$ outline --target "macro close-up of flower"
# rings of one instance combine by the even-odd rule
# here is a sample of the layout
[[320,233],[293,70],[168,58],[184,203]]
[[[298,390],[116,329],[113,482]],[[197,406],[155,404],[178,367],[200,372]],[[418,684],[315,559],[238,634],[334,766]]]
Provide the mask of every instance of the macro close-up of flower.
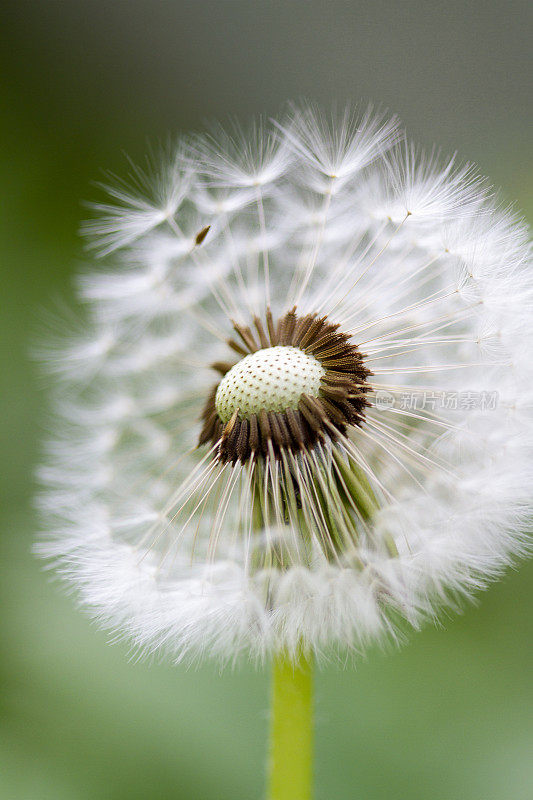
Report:
[[0,157],[2,277],[0,423],[2,463],[0,621],[0,798],[27,800],[530,800],[533,794],[533,314],[530,3],[344,2],[106,2],[20,0],[1,9],[3,95]]
[[84,231],[102,263],[77,279],[85,314],[67,339],[49,344],[46,367],[57,375],[57,426],[40,473],[47,532],[38,548],[74,586],[81,603],[97,620],[142,653],[163,652],[175,660],[211,657],[234,662],[243,652],[261,660],[274,653],[317,655],[364,651],[369,642],[397,638],[484,585],[528,547],[525,535],[532,479],[531,350],[533,285],[526,231],[470,166],[419,153],[404,137],[396,120],[373,112],[329,114],[307,106],[292,107],[282,120],[187,138],[133,171],[128,181],[113,183]]
[[279,121],[188,138],[131,172],[130,180],[105,187],[110,197],[84,229],[103,266],[77,279],[85,314],[67,339],[48,345],[47,366],[57,376],[56,429],[39,474],[46,533],[37,548],[74,588],[82,605],[117,637],[126,638],[137,654],[165,654],[175,661],[273,659],[270,798],[308,798],[312,781],[311,672],[313,659],[363,653],[370,643],[404,639],[405,633],[485,585],[528,548],[526,536],[533,474],[530,341],[533,289],[526,232],[470,167],[422,155],[405,140],[396,121],[375,113],[326,115],[314,107],[294,107]]

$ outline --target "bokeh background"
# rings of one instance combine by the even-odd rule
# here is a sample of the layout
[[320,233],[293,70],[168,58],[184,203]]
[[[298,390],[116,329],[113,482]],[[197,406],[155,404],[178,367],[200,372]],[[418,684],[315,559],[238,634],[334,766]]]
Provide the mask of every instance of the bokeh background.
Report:
[[[123,175],[128,168],[122,151],[141,161],[147,145],[181,129],[199,128],[212,118],[276,113],[286,99],[306,97],[323,103],[373,100],[400,114],[414,140],[475,161],[531,219],[533,179],[531,137],[531,3],[499,0],[477,3],[408,0],[404,2],[203,0],[157,2],[85,0],[5,2],[1,14],[1,293],[0,447],[2,552],[0,797],[9,800],[166,800],[260,800],[263,794],[265,741],[268,721],[268,672],[245,667],[222,673],[209,664],[198,670],[130,661],[127,647],[109,644],[42,571],[30,552],[36,522],[31,508],[32,476],[45,416],[44,388],[27,356],[43,310],[72,299],[71,276],[85,256],[76,231],[86,212],[80,202],[96,196],[91,184],[105,167]],[[416,800],[530,800],[533,795],[533,567],[531,563],[510,574],[459,617],[417,635],[402,651],[375,652],[354,667],[327,667],[317,677],[317,799]]]

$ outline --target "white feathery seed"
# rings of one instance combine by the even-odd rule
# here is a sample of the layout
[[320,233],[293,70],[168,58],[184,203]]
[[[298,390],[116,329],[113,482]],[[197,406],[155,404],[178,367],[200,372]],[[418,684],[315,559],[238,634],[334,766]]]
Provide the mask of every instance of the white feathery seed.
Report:
[[[325,115],[315,108],[292,106],[284,119],[190,139],[108,191],[110,199],[85,229],[104,262],[78,279],[84,315],[70,338],[55,336],[45,357],[56,382],[53,403],[56,422],[39,471],[43,528],[38,550],[77,591],[81,604],[103,625],[144,653],[167,653],[176,660],[212,657],[231,662],[244,652],[261,659],[283,648],[296,655],[302,645],[316,654],[364,650],[371,642],[395,638],[480,589],[530,548],[533,423],[533,272],[526,228],[491,193],[472,167],[424,156],[402,138],[397,122],[372,113]],[[321,362],[328,344],[315,357],[305,345],[280,345],[267,327],[267,309],[272,310],[271,328],[295,306],[297,315],[325,318],[361,352],[369,379],[351,392],[350,401],[362,390],[367,403],[362,421],[334,430],[330,419],[309,448],[268,447],[240,460],[221,460],[218,441],[198,446],[202,409],[211,395],[229,444],[236,415],[242,419],[241,436],[251,435],[254,415],[282,441],[295,427],[275,430],[277,415],[301,407],[301,397],[322,398],[328,371]],[[252,353],[234,331],[252,331],[259,344]],[[314,425],[313,404],[305,410]]]

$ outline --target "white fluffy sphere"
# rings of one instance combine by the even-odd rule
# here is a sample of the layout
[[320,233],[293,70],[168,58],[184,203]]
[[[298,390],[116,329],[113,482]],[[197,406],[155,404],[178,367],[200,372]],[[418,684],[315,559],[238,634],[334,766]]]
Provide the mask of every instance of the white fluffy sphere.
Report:
[[152,174],[136,171],[135,180],[147,193],[122,185],[88,228],[93,244],[110,263],[78,280],[84,308],[80,332],[54,343],[45,354],[57,384],[53,402],[58,421],[39,474],[43,487],[39,502],[46,522],[39,549],[76,589],[83,605],[106,627],[126,637],[142,652],[166,651],[174,658],[216,656],[229,661],[244,651],[260,658],[276,650],[363,650],[368,643],[396,633],[403,620],[413,626],[486,584],[529,546],[526,531],[531,518],[533,361],[533,274],[527,235],[522,224],[496,202],[471,168],[434,162],[405,144],[395,121],[346,113],[339,122],[311,108],[293,109],[282,122],[181,143]]

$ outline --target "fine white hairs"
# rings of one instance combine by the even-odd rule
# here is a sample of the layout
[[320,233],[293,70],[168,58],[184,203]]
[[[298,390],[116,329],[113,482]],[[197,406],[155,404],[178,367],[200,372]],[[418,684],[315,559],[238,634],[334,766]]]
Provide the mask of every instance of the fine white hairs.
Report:
[[176,660],[213,656],[229,662],[245,652],[260,660],[275,651],[363,651],[372,642],[396,637],[484,586],[529,547],[527,532],[531,517],[533,417],[533,272],[526,228],[491,192],[472,167],[425,157],[406,142],[396,122],[374,113],[330,115],[308,106],[291,108],[282,120],[187,138],[154,164],[132,170],[131,181],[108,188],[110,198],[85,228],[102,264],[79,277],[81,329],[51,342],[43,356],[54,378],[53,405],[56,421],[39,474],[44,525],[38,549],[76,590],[81,603],[101,624],[143,653],[166,653]]

